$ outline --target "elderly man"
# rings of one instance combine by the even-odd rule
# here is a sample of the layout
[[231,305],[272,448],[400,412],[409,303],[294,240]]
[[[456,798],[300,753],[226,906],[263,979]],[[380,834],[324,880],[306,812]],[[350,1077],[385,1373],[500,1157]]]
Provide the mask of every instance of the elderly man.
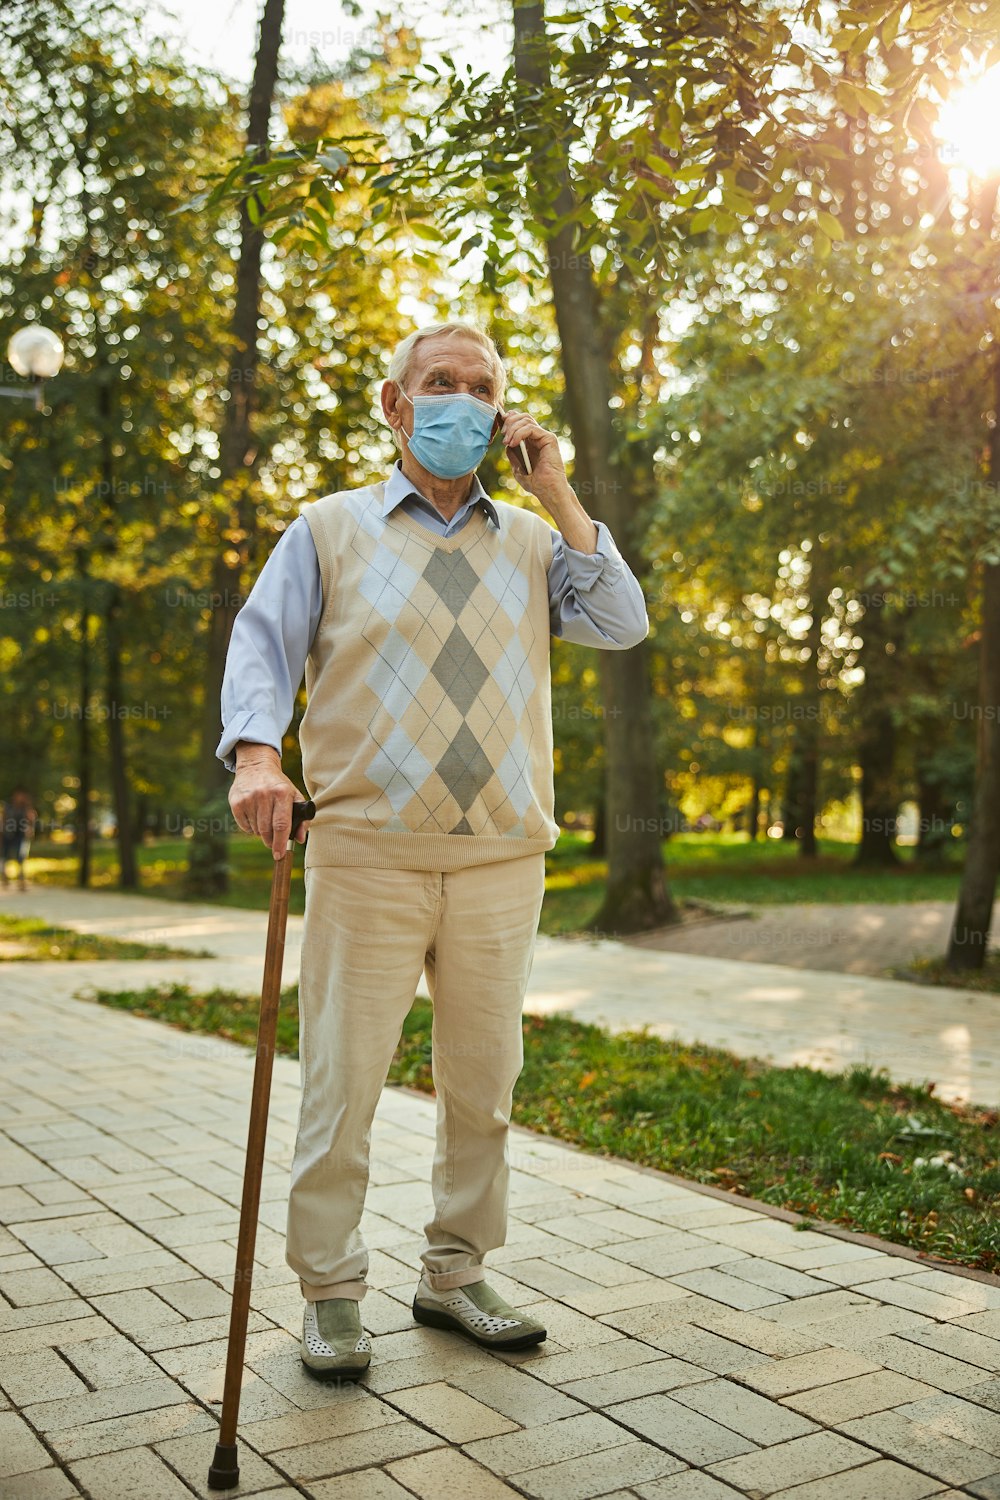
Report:
[[[280,855],[288,843],[292,801],[301,795],[281,770],[280,749],[304,670],[308,700],[300,731],[304,782],[317,807],[305,855],[306,902],[300,990],[301,1107],[291,1178],[286,1254],[306,1300],[301,1359],[320,1379],[357,1379],[369,1365],[372,1349],[360,1318],[369,1260],[360,1227],[367,1188],[371,1121],[422,969],[433,1000],[433,1073],[437,1099],[437,1140],[432,1172],[433,1215],[427,1223],[413,1317],[502,1351],[543,1341],[543,1324],[507,1304],[485,1279],[484,1257],[506,1240],[509,1172],[507,1141],[514,1086],[523,1062],[521,1015],[544,888],[545,854],[555,840],[549,636],[607,649],[628,649],[645,637],[649,626],[642,592],[603,523],[591,519],[568,483],[556,438],[527,415],[503,410],[505,368],[489,336],[463,323],[425,327],[402,342],[391,359],[380,400],[402,454],[386,480],[309,502],[275,547],[235,624],[222,694],[224,731],[217,753],[235,774],[229,800],[237,823]],[[554,519],[488,496],[474,472],[499,432],[519,482]]]

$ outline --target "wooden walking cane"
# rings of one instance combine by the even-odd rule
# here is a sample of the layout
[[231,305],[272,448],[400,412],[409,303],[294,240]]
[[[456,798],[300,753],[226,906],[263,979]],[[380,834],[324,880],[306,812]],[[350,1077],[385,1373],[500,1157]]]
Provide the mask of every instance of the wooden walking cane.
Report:
[[316,816],[312,800],[293,803],[290,841],[284,854],[274,862],[246,1156],[219,1439],[208,1475],[208,1488],[218,1490],[235,1488],[239,1481],[237,1431],[269,1103],[295,836],[302,823]]

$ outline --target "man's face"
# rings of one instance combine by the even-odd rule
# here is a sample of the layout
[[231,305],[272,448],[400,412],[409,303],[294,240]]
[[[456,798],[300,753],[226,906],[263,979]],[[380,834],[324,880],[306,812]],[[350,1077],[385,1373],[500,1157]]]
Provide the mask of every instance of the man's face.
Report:
[[[491,406],[497,405],[497,385],[493,366],[484,349],[477,342],[458,335],[441,334],[422,340],[416,345],[406,385],[406,394],[410,397],[461,394],[471,395]],[[386,381],[382,393],[383,410],[392,427],[412,436],[415,411],[410,402],[403,399],[394,383]],[[493,432],[500,420],[498,415]]]

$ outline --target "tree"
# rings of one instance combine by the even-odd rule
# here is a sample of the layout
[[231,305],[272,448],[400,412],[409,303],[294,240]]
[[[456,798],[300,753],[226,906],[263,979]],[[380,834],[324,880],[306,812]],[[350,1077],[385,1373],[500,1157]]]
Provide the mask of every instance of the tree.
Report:
[[[230,343],[232,361],[220,438],[220,488],[229,511],[220,534],[213,579],[211,624],[206,661],[200,760],[200,773],[205,799],[192,844],[187,883],[188,893],[207,898],[224,892],[229,885],[226,852],[228,772],[215,754],[220,732],[219,703],[228,646],[241,596],[250,547],[255,529],[253,487],[259,452],[252,424],[258,363],[258,325],[261,301],[261,267],[264,236],[258,224],[261,208],[251,187],[240,201],[238,261]],[[264,0],[248,108],[246,156],[251,170],[267,160],[284,14],[284,0]]]

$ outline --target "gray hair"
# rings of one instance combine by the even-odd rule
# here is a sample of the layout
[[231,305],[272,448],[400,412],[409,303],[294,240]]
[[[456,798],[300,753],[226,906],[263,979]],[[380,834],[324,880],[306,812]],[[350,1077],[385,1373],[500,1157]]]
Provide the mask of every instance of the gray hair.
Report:
[[419,329],[402,340],[395,349],[389,361],[387,377],[403,390],[410,373],[414,350],[419,342],[426,338],[441,334],[462,335],[477,343],[488,352],[493,365],[496,384],[496,403],[501,404],[506,385],[506,369],[494,342],[485,331],[473,325],[457,321],[433,323]]

